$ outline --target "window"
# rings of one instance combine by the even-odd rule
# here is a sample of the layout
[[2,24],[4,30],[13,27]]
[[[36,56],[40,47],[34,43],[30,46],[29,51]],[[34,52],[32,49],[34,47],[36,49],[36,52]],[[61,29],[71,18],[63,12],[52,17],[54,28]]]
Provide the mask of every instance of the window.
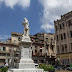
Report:
[[42,49],[40,49],[40,52],[42,52]]
[[44,63],[42,59],[41,62],[42,63]]
[[53,39],[51,39],[51,44],[53,41]]
[[10,56],[10,54],[7,54],[7,56]]
[[45,39],[48,40],[48,38]]
[[60,29],[62,29],[62,25],[60,23]]
[[49,45],[46,46],[47,52],[48,50]]
[[9,49],[9,53],[10,52],[13,50]]
[[56,29],[57,32],[57,26],[55,27]]
[[61,52],[59,50],[59,45],[57,48],[57,52]]
[[38,42],[38,39],[36,39],[36,42]]
[[69,59],[67,59],[68,66],[70,64],[69,61]]
[[19,37],[18,40],[19,41],[22,39]]
[[66,39],[66,35],[67,34],[63,33],[64,37],[64,39]]
[[64,46],[62,44],[62,52],[64,52]]
[[72,25],[71,24],[71,20],[68,21],[68,26]]
[[3,47],[3,51],[6,51],[6,49],[7,48]]
[[53,44],[52,46],[52,52],[53,50]]
[[37,46],[34,47],[37,48]]
[[71,51],[72,49],[72,42],[71,44]]
[[48,38],[46,38],[46,41],[48,41]]
[[62,26],[64,29],[64,23],[63,21]]
[[35,49],[36,54],[37,53],[37,49]]
[[1,47],[1,51],[6,51],[6,48],[5,47]]
[[63,37],[61,33],[61,40],[63,40]]
[[64,65],[64,59],[62,59],[62,65]]
[[1,51],[3,51],[3,47],[1,47]]
[[57,36],[57,42],[58,40],[58,34]]
[[67,51],[67,44],[65,44],[65,51]]
[[72,31],[70,31],[69,37],[72,37]]
[[16,40],[14,40],[14,44],[16,44]]

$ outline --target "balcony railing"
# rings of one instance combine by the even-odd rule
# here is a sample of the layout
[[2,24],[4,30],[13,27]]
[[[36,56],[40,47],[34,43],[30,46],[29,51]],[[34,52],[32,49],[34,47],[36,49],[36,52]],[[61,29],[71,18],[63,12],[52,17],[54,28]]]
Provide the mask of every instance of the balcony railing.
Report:
[[47,56],[50,56],[50,53],[47,53]]
[[14,59],[19,59],[19,57],[14,57]]
[[49,45],[51,43],[47,41],[46,44]]
[[52,56],[56,56],[56,54],[54,53],[52,53]]
[[[53,45],[55,45],[55,41],[53,39],[52,44]],[[48,44],[48,45],[52,43],[48,41],[45,43]]]
[[10,53],[10,51],[0,51],[0,53]]
[[0,56],[0,59],[9,59],[11,57],[9,56]]
[[31,56],[42,56],[44,55],[40,52],[36,53],[35,53]]

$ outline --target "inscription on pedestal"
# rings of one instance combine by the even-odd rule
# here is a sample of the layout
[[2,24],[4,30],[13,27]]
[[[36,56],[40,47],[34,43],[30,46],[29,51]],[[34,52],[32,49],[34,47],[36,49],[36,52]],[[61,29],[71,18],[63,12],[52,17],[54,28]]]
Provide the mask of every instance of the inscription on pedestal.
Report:
[[29,48],[30,46],[29,42],[28,44],[26,43],[24,44],[23,45],[24,48]]
[[27,51],[23,54],[25,55],[29,55],[29,52]]
[[24,38],[25,41],[29,41],[29,38]]
[[31,49],[27,48],[22,48],[21,51],[21,57],[24,58],[29,58],[30,57],[29,54],[29,50]]

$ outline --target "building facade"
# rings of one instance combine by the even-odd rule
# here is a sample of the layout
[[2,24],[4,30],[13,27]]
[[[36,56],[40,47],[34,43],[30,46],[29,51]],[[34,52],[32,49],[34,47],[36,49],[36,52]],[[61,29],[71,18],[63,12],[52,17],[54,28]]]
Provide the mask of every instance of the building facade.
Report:
[[68,13],[62,16],[61,15],[61,19],[56,21],[54,21],[55,31],[56,44],[57,56],[58,59],[60,63],[60,65],[70,65],[72,62],[72,11]]
[[[32,59],[33,59],[35,63],[49,63],[49,64],[53,63],[54,65],[56,56],[55,51],[55,34],[48,33],[50,34],[44,33],[38,33],[34,35],[30,35],[30,36],[32,43],[32,47],[31,45],[32,51]],[[9,39],[5,42],[0,42],[0,65],[4,65],[5,61],[6,62],[9,64],[10,59],[12,58],[12,66],[14,66],[14,62],[17,63],[19,62],[20,58],[20,53],[19,42],[20,42],[22,38],[22,34],[20,33],[12,32],[11,37],[11,39]]]
[[[5,63],[8,63],[9,66],[9,61],[11,58],[12,56],[12,61],[14,62],[15,60],[15,62],[19,61],[19,59],[18,55],[19,51],[17,50],[18,48],[18,46],[16,45],[4,42],[0,42],[0,66],[4,66]],[[18,52],[18,53],[17,54],[17,52]]]
[[[34,35],[30,35],[30,36],[32,43],[32,48],[31,46],[32,50],[32,59],[33,59],[35,63],[42,63],[47,62],[52,63],[50,62],[54,63],[55,61],[56,56],[55,51],[55,38],[54,40],[55,36],[54,38],[55,35],[54,34],[50,34],[49,32],[49,34],[45,33],[38,33]],[[11,37],[11,41],[7,41],[10,42],[13,44],[19,45],[20,40],[21,42],[22,34],[20,33],[12,32]]]

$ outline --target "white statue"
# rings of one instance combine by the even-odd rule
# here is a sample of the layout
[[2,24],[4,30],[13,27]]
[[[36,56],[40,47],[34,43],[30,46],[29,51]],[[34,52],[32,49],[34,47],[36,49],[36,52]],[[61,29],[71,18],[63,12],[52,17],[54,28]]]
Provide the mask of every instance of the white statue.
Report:
[[25,36],[29,36],[29,26],[28,28],[29,24],[29,23],[27,19],[25,18],[23,19],[26,21],[21,24],[24,25],[24,34]]

